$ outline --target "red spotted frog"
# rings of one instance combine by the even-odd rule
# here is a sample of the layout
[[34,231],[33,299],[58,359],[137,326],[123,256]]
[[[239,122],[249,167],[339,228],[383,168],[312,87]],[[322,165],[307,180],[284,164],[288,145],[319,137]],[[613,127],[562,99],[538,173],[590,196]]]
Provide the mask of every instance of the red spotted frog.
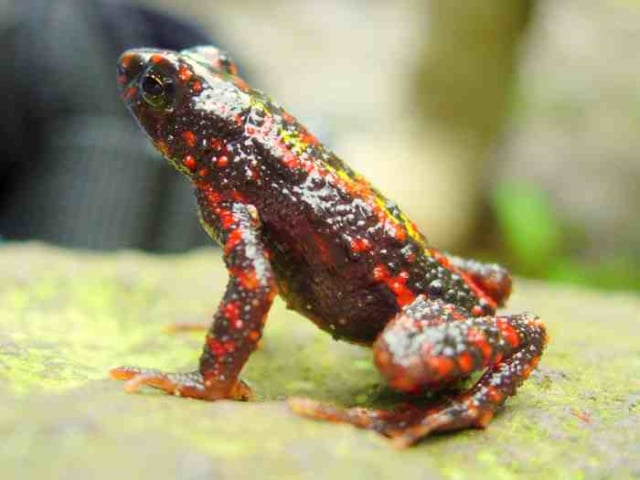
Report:
[[111,378],[125,380],[128,392],[147,385],[175,395],[212,401],[219,399],[247,400],[251,389],[238,376],[260,340],[272,301],[277,294],[292,308],[337,339],[371,347],[376,367],[393,390],[414,393],[446,389],[476,372],[483,372],[473,385],[433,407],[390,411],[359,407],[342,409],[300,397],[288,400],[292,411],[308,417],[351,424],[385,434],[398,447],[409,446],[430,433],[487,425],[501,405],[536,368],[548,337],[540,320],[531,314],[497,315],[496,310],[509,297],[512,282],[510,273],[500,266],[454,256],[431,247],[414,223],[391,201],[320,142],[290,114],[267,95],[248,86],[227,54],[213,47],[198,47],[181,51],[138,49],[126,51],[119,60],[118,79],[123,101],[153,143],[171,165],[192,183],[202,225],[212,239],[221,245],[229,276],[227,286],[207,334],[197,370],[183,373],[169,373],[151,369],[121,366],[110,371]]

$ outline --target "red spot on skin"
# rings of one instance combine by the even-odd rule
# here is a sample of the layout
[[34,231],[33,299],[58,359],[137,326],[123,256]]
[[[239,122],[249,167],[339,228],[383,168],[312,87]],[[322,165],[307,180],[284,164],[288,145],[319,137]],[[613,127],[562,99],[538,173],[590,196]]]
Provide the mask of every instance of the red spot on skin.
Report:
[[155,54],[150,57],[150,61],[155,64],[157,64],[161,63],[164,59],[165,58],[161,55],[159,54]]
[[260,332],[255,330],[251,330],[247,335],[247,338],[253,342],[257,342],[260,338]]
[[246,203],[246,198],[241,192],[237,190],[233,190],[231,193],[232,199],[237,202],[241,202]]
[[300,137],[301,141],[305,143],[310,145],[315,146],[319,143],[318,139],[307,131],[308,130],[304,130],[300,133]]
[[197,138],[193,131],[189,131],[191,130],[186,130],[181,135],[186,144],[190,147],[194,147],[196,143]]
[[435,375],[438,379],[445,379],[450,377],[455,367],[455,362],[451,358],[443,356],[436,356],[429,359],[429,366],[433,371]]
[[373,276],[374,280],[385,283],[390,290],[395,294],[397,303],[401,307],[405,306],[412,302],[415,298],[414,293],[405,285],[406,281],[409,277],[408,273],[404,271],[400,272],[397,276],[391,276],[387,269],[384,265],[377,265],[373,270]]
[[216,164],[218,167],[223,168],[227,166],[228,166],[229,161],[228,157],[223,155],[218,158]]
[[192,77],[193,73],[185,64],[182,64],[179,68],[178,75],[179,79],[184,83],[188,82],[191,77]]
[[500,352],[497,352],[493,360],[493,364],[498,364],[502,362],[503,356]]
[[301,162],[301,166],[305,172],[310,173],[316,171],[316,166],[311,162],[305,159],[305,160]]
[[195,81],[192,86],[192,91],[195,93],[200,93],[202,90],[202,83],[199,81]]
[[287,112],[282,112],[282,119],[286,122],[290,123],[295,121],[295,120],[291,114]]
[[131,54],[128,54],[124,56],[122,60],[122,65],[126,68],[130,67],[130,66],[134,59],[135,55]]
[[431,252],[436,259],[444,268],[449,269],[451,268],[451,264],[448,258],[435,250]]
[[240,306],[238,302],[233,301],[224,305],[222,312],[223,314],[229,321],[234,322],[239,319],[240,310]]
[[502,394],[497,388],[493,387],[489,387],[487,391],[487,395],[489,400],[494,403],[496,404],[500,403],[503,399],[504,398]]
[[237,229],[230,233],[224,248],[225,255],[228,255],[242,240],[242,232]]
[[288,150],[284,155],[282,161],[287,168],[295,168],[299,166],[300,165],[300,161],[298,156],[289,151]]
[[[222,199],[222,195],[211,188],[211,186],[204,182],[196,182],[195,184],[197,189],[204,193],[208,201],[211,206],[216,206],[214,205],[219,204]],[[220,211],[219,207],[214,207],[214,213],[219,216]]]
[[128,88],[127,88],[123,94],[122,93],[122,97],[124,100],[128,100],[133,97],[137,94],[137,88],[133,86]]
[[219,215],[222,225],[223,229],[228,230],[235,224],[235,219],[232,212],[228,210],[221,210],[218,215]]
[[367,251],[369,251],[372,247],[371,243],[368,239],[364,238],[356,238],[351,240],[350,245],[351,250],[356,253],[361,253]]
[[393,291],[396,296],[396,300],[399,306],[402,307],[407,305],[411,303],[415,298],[415,296],[411,290],[404,285],[404,282],[397,280],[393,280],[390,282],[386,282],[388,287]]
[[402,271],[396,276],[392,276],[384,265],[380,264],[373,268],[373,277],[376,281],[385,283],[390,290],[395,294],[397,303],[401,307],[405,306],[410,303],[415,299],[415,295],[405,284],[409,276],[408,272]]
[[222,140],[219,139],[214,137],[210,140],[210,144],[212,148],[218,151],[222,150],[222,149],[224,145],[222,141]]
[[465,374],[470,373],[473,369],[474,363],[472,355],[468,352],[462,352],[458,357],[457,362],[461,372]]
[[236,274],[237,278],[239,282],[243,288],[250,291],[255,290],[260,286],[260,282],[255,271],[253,269],[248,271],[243,271]]
[[413,392],[417,392],[421,389],[420,385],[415,383],[415,381],[408,376],[399,376],[389,380],[389,384],[393,389],[409,393]]
[[515,349],[520,345],[520,337],[516,331],[506,320],[502,319],[498,319],[496,324],[501,334],[508,343]]
[[184,166],[188,168],[189,170],[193,171],[195,170],[197,166],[197,162],[195,158],[190,155],[188,155],[183,158],[182,162]]
[[225,348],[222,342],[221,342],[214,337],[207,337],[206,342],[209,349],[216,357],[224,356],[225,352]]

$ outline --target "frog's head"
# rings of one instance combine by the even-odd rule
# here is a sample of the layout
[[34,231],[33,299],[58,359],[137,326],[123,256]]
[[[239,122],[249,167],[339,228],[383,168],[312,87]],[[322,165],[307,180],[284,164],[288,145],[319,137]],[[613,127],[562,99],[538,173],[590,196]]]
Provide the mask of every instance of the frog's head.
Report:
[[236,76],[236,68],[227,55],[213,47],[198,47],[179,52],[154,49],[135,49],[127,51],[119,58],[118,81],[123,101],[158,149],[178,170],[190,176],[211,160],[214,145],[223,143],[242,134],[244,129],[244,121],[250,108],[251,93],[243,80]]

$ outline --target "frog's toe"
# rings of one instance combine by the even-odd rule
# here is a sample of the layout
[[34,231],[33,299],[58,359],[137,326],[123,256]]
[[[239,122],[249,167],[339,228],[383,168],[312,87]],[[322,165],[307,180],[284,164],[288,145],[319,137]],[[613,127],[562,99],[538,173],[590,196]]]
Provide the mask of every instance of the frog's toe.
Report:
[[291,411],[298,415],[317,420],[327,421],[339,423],[348,423],[360,428],[369,429],[374,429],[374,424],[375,416],[371,414],[372,410],[356,407],[347,409],[328,404],[325,404],[308,398],[292,397],[288,399],[288,404]]
[[205,379],[199,371],[184,373],[166,373],[159,370],[133,367],[117,367],[109,371],[110,378],[125,381],[124,390],[129,393],[137,392],[143,386],[151,387],[173,395],[212,401],[218,399],[251,400],[253,396],[251,389],[245,382],[239,379],[233,384],[223,384],[215,380]]
[[109,374],[112,379],[121,380],[125,381],[124,389],[129,393],[137,392],[141,387],[146,386],[162,390],[169,394],[194,398],[204,398],[206,388],[202,376],[199,372],[179,373],[165,373],[161,371],[153,369],[145,369],[134,367],[118,367],[110,370]]
[[[415,443],[416,439],[409,441],[409,436],[403,436],[409,429],[420,422],[428,411],[409,404],[400,405],[392,411],[363,407],[342,408],[308,399],[295,397],[288,399],[290,409],[297,414],[311,419],[350,424],[358,428],[376,431],[383,436],[391,438],[394,446],[403,448]],[[429,433],[424,432],[421,437]]]

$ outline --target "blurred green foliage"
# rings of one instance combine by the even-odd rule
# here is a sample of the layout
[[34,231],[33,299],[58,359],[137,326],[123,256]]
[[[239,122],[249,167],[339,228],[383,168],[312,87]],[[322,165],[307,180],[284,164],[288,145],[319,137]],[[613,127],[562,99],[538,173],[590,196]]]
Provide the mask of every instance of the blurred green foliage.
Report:
[[596,258],[590,258],[582,253],[584,249],[583,235],[567,222],[563,222],[559,215],[554,211],[553,204],[540,188],[530,184],[523,183],[505,182],[497,186],[493,196],[493,208],[508,257],[507,263],[518,274],[555,281],[585,285],[608,289],[625,289],[640,290],[640,258],[631,254],[618,254],[612,255],[604,252]]

